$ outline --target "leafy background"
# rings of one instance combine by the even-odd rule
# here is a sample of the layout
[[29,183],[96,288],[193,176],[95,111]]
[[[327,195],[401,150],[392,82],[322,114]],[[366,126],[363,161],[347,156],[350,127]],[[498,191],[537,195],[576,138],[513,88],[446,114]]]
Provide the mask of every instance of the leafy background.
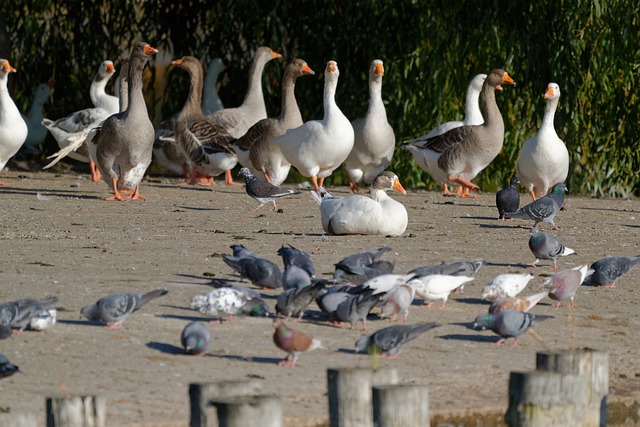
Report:
[[[133,43],[143,39],[161,51],[149,67],[146,95],[152,119],[156,122],[180,109],[188,88],[185,73],[175,73],[166,65],[174,56],[195,55],[206,65],[213,57],[221,57],[227,66],[218,89],[225,106],[239,106],[246,89],[248,68],[255,48],[264,44],[283,54],[284,61],[267,63],[263,79],[269,115],[279,114],[281,76],[288,58],[303,57],[317,73],[299,82],[295,91],[305,120],[322,117],[322,72],[328,59],[337,60],[341,73],[336,102],[351,120],[364,115],[367,107],[367,70],[372,59],[381,58],[385,64],[383,96],[398,142],[421,135],[445,120],[460,120],[464,114],[464,100],[467,84],[474,75],[497,67],[506,69],[518,84],[498,93],[498,103],[505,120],[505,142],[502,152],[475,180],[485,192],[504,186],[514,171],[518,153],[523,142],[537,131],[544,108],[543,94],[549,81],[560,84],[562,95],[554,125],[572,155],[568,185],[571,192],[595,196],[631,197],[640,195],[639,95],[636,84],[640,65],[639,2],[628,0],[541,0],[534,2],[510,2],[498,0],[425,1],[323,0],[273,1],[137,0],[83,1],[26,0],[1,2],[0,11],[0,54],[19,70],[10,78],[13,97],[24,112],[28,110],[36,85],[54,76],[57,84],[45,115],[55,119],[89,106],[88,85],[104,58],[117,63],[128,54]],[[436,188],[436,183],[415,165],[408,152],[398,149],[391,167],[408,187]],[[330,179],[336,184],[345,184],[345,176],[341,171]],[[48,139],[45,151],[53,152],[55,143]]]

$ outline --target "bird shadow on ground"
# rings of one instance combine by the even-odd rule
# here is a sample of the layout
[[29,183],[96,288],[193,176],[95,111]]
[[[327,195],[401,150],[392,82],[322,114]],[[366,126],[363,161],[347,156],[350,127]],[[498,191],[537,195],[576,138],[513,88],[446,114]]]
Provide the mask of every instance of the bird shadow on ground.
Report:
[[[462,216],[457,216],[457,218],[462,219],[477,220],[496,221],[495,217],[474,216],[464,215],[460,215]],[[482,227],[483,226],[501,228],[503,228],[498,225],[498,226],[483,224],[474,224]]]
[[[438,205],[452,205],[464,207],[484,207],[494,209],[496,209],[495,205],[490,205],[471,203],[466,203],[458,202],[454,200],[449,200],[442,202],[438,202],[434,201],[433,204]],[[494,219],[496,218],[492,218],[490,219]]]
[[303,232],[305,233],[297,232],[268,232],[261,230],[257,232],[259,233],[269,235],[284,235],[289,236],[308,237],[321,237],[327,235],[324,233],[311,233]]
[[336,350],[336,352],[340,353],[349,354],[353,354],[353,355],[357,354],[356,350],[354,349],[352,349],[341,348]]
[[66,324],[85,326],[105,326],[105,324],[100,322],[96,322],[85,320],[57,320],[57,323]]
[[631,209],[625,209],[627,208],[622,209],[616,208],[605,208],[585,207],[578,207],[577,210],[582,210],[603,211],[624,212],[626,212],[624,213],[631,212],[639,213],[640,211]]
[[210,356],[218,358],[233,360],[245,362],[250,362],[270,364],[277,364],[282,360],[278,358],[256,357],[246,356],[223,354],[224,355],[208,354]]
[[[518,225],[508,225],[503,223],[499,224],[485,224],[477,223],[473,225],[480,227],[478,228],[482,228],[501,229],[514,229],[523,228],[522,226]],[[494,218],[474,218],[477,219],[496,219]]]
[[146,343],[146,346],[150,348],[164,353],[171,354],[185,354],[185,350],[183,348],[169,344],[165,343],[156,342],[152,342],[154,341]]
[[465,341],[486,342],[496,342],[496,336],[477,335],[463,334],[446,334],[448,335],[437,336],[437,338],[447,340],[460,340]]
[[482,299],[478,298],[465,297],[461,297],[459,298],[455,298],[455,302],[460,302],[466,304],[484,305],[488,305],[486,301]]
[[501,263],[491,262],[487,261],[486,264],[487,266],[500,267],[504,267],[523,268],[533,268],[532,266],[521,263]]
[[[67,192],[52,190],[42,190],[44,191],[30,189],[26,189],[15,187],[2,186],[0,189],[0,194],[6,193],[7,194],[18,194],[30,196],[38,196],[38,194],[47,198],[52,197],[61,197],[83,199],[102,200],[102,197],[89,195],[81,193],[71,192]],[[45,199],[43,202],[49,201]]]
[[156,317],[170,319],[175,319],[187,321],[192,322],[196,321],[203,322],[208,322],[213,319],[209,318],[198,317],[188,316],[183,316],[168,314],[163,314],[159,315],[156,315]]
[[174,208],[178,209],[182,209],[196,211],[219,211],[224,209],[214,208],[194,207],[187,206],[181,205],[182,206],[177,206]]

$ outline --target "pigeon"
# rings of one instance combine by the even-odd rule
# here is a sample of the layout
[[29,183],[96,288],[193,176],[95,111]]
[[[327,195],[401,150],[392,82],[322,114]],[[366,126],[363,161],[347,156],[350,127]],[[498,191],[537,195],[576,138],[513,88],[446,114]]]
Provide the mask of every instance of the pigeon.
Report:
[[354,295],[344,290],[339,290],[340,286],[337,286],[329,289],[326,288],[316,294],[316,303],[321,310],[325,313],[329,314],[335,312],[340,304],[344,301]]
[[499,214],[499,220],[505,220],[505,214],[509,214],[518,210],[520,202],[520,195],[515,186],[521,183],[519,179],[516,175],[513,175],[508,186],[500,190],[496,194],[496,204]]
[[387,252],[391,251],[391,247],[383,247],[378,249],[366,251],[350,255],[335,264],[335,269],[334,278],[339,279],[342,273],[350,273],[354,267],[365,267],[379,260]]
[[354,328],[355,323],[361,320],[363,327],[362,331],[366,330],[366,318],[370,311],[380,300],[383,294],[377,293],[377,295],[373,289],[367,289],[363,293],[352,295],[339,304],[336,310],[330,314],[331,319],[336,322],[350,322],[350,329]]
[[528,243],[530,250],[536,258],[534,262],[526,264],[533,267],[542,259],[550,259],[554,261],[551,270],[555,270],[557,268],[557,264],[556,260],[558,257],[571,255],[577,253],[573,249],[566,247],[562,244],[553,236],[549,234],[540,232],[535,226],[531,230],[531,236]]
[[266,289],[276,289],[282,287],[282,274],[278,266],[274,263],[258,256],[249,256],[243,255],[238,257],[224,254],[222,256],[224,262],[230,267],[240,274],[241,278],[247,278],[256,286]]
[[518,338],[530,328],[540,322],[555,317],[551,316],[535,315],[514,310],[509,310],[496,313],[478,316],[475,320],[474,325],[474,329],[490,329],[502,337],[493,345],[501,345],[509,338],[515,338],[511,346],[516,346]]
[[11,376],[17,372],[19,372],[19,367],[10,363],[8,359],[5,355],[0,353],[0,378],[3,378]]
[[381,310],[380,316],[383,318],[389,318],[390,322],[396,321],[399,314],[402,315],[401,322],[406,322],[408,315],[408,311],[415,296],[415,288],[406,284],[394,288],[383,296],[380,302]]
[[489,308],[489,314],[504,311],[514,310],[522,312],[527,312],[541,300],[545,297],[549,295],[549,291],[544,291],[527,296],[502,297],[494,301]]
[[553,305],[558,308],[564,300],[570,299],[570,307],[574,309],[575,305],[574,299],[577,291],[588,275],[593,272],[587,265],[582,265],[569,270],[558,272],[549,277],[545,278],[542,285],[542,288],[549,292],[549,297],[554,300],[559,302]]
[[506,219],[518,218],[534,220],[534,227],[540,222],[549,223],[556,231],[558,228],[554,222],[554,218],[564,204],[564,193],[567,189],[564,183],[558,183],[553,186],[551,192],[545,196],[538,199],[512,213],[504,215]]
[[410,281],[408,284],[414,288],[417,295],[425,301],[425,306],[429,307],[432,306],[432,300],[442,300],[442,304],[439,308],[446,308],[446,303],[450,293],[464,284],[473,280],[473,277],[445,275],[439,274],[423,276]]
[[50,309],[46,310],[39,313],[30,319],[29,329],[37,331],[43,331],[45,332],[50,329],[56,324],[57,318],[57,311],[54,307]]
[[[227,321],[233,320],[233,315],[241,313],[245,313],[261,316],[265,309],[264,317],[268,316],[268,308],[264,302],[259,298],[257,299],[248,297],[246,293],[231,287],[221,287],[203,295],[196,295],[191,298],[190,308],[198,310],[200,313],[217,318],[225,315]],[[211,321],[215,323],[220,323],[221,319],[215,319]],[[249,301],[256,301],[255,303],[249,304]],[[252,311],[256,310],[255,314]]]
[[233,257],[242,258],[259,258],[261,257],[254,252],[248,249],[244,246],[240,244],[233,244],[235,245],[230,245],[231,250],[232,248],[233,253]]
[[282,287],[286,290],[302,288],[310,285],[312,281],[312,277],[303,269],[294,264],[285,266],[284,272],[282,274]]
[[278,251],[278,255],[282,257],[284,266],[286,267],[292,265],[294,265],[304,270],[312,279],[315,275],[315,270],[311,256],[305,252],[296,248],[291,245],[290,244],[288,248],[283,245]]
[[640,256],[610,256],[595,262],[589,267],[595,271],[587,279],[592,283],[607,288],[616,288],[616,282],[631,270],[640,264]]
[[12,337],[13,333],[13,329],[10,326],[6,325],[0,325],[0,339],[4,339]]
[[39,300],[33,299],[23,299],[0,303],[0,326],[9,327],[17,331],[17,334],[21,333],[29,324],[32,318],[36,315],[56,306],[58,300],[55,296]]
[[300,288],[293,288],[285,291],[277,297],[276,309],[276,313],[285,316],[287,321],[292,315],[298,316],[298,321],[301,321],[305,308],[309,306],[314,300],[317,294],[325,285],[325,281],[318,281],[312,285]]
[[386,358],[393,359],[398,357],[404,344],[418,337],[424,333],[441,325],[434,323],[427,323],[425,324],[397,325],[390,326],[379,330],[369,336],[364,336],[360,338],[355,342],[356,352],[366,352],[371,355]]
[[370,289],[374,291],[373,294],[379,294],[387,292],[394,288],[395,286],[399,286],[404,284],[414,277],[414,274],[401,275],[397,274],[383,274],[368,280],[355,288],[357,293],[358,290],[365,290]]
[[214,278],[208,283],[212,286],[217,289],[224,288],[231,288],[245,295],[248,300],[257,299],[261,299],[261,294],[254,289],[251,289],[241,285],[229,281],[224,279]]
[[275,211],[278,209],[275,200],[276,198],[288,196],[296,194],[300,194],[300,191],[278,187],[261,178],[254,176],[248,168],[240,168],[239,175],[244,177],[246,194],[258,201],[259,205],[251,210],[254,211],[258,210],[267,203],[272,202],[273,206],[272,210]]
[[282,319],[276,318],[273,323],[275,328],[273,339],[276,346],[289,354],[286,357],[279,361],[278,365],[288,368],[294,368],[299,357],[300,353],[320,348],[323,348],[321,342],[299,331],[287,327]]
[[211,343],[211,334],[205,325],[200,322],[192,322],[186,325],[181,334],[181,343],[186,352],[185,353],[203,356]]
[[481,294],[481,298],[485,300],[494,301],[507,297],[514,297],[522,291],[534,276],[530,274],[500,274],[487,283],[482,290]]
[[127,317],[132,313],[138,310],[150,301],[156,298],[166,295],[169,291],[166,289],[157,289],[144,294],[138,293],[117,293],[111,294],[100,299],[95,304],[86,306],[81,309],[81,315],[91,321],[100,322],[105,323],[107,328],[123,328],[122,324]]
[[[442,262],[441,264],[432,266],[425,266],[419,267],[409,272],[415,274],[415,276],[424,276],[436,274],[445,275],[456,276],[475,277],[475,275],[481,267],[487,263],[481,259],[475,259],[471,261],[459,261],[448,263]],[[456,292],[464,293],[464,284],[454,290]]]
[[344,269],[336,270],[334,274],[335,279],[340,281],[358,285],[363,283],[370,279],[386,274],[393,273],[394,268],[394,264],[388,261],[380,260],[381,261],[376,261],[366,266],[358,266],[344,267]]

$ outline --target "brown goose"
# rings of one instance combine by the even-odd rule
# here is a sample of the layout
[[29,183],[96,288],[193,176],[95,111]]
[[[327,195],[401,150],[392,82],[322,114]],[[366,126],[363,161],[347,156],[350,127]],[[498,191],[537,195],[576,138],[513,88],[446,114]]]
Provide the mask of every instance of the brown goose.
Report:
[[264,174],[266,180],[274,185],[279,186],[287,178],[291,165],[284,157],[278,146],[272,142],[276,137],[282,135],[285,131],[303,125],[301,114],[295,98],[295,83],[297,78],[304,75],[315,74],[305,61],[301,59],[294,59],[285,69],[282,82],[282,91],[281,112],[278,117],[261,120],[250,128],[244,136],[231,144],[238,156],[240,163],[247,167],[256,175],[260,172]]
[[251,126],[260,120],[267,118],[267,113],[262,90],[262,74],[266,63],[273,59],[280,58],[280,54],[272,50],[268,47],[260,47],[255,53],[249,74],[249,82],[247,92],[242,104],[236,108],[226,108],[215,112],[208,116],[217,124],[221,125],[229,134],[235,138],[239,138],[245,134]]
[[[150,56],[159,51],[143,41],[134,46],[129,58],[128,88],[127,105],[125,110],[111,116],[106,119],[90,141],[88,145],[90,156],[95,162],[103,176],[104,180],[112,185],[114,195],[105,200],[144,200],[139,193],[139,184],[151,161],[154,130],[149,117],[142,90],[143,86],[142,72]],[[124,199],[121,193],[132,193]]]
[[422,144],[428,169],[433,172],[434,179],[453,185],[460,185],[464,187],[462,197],[477,197],[469,194],[469,190],[478,190],[478,186],[470,182],[481,171],[498,155],[501,150],[504,138],[504,123],[495,99],[495,90],[502,90],[502,84],[515,84],[514,80],[502,69],[494,69],[488,74],[481,91],[481,103],[483,107],[485,120],[483,124],[457,127],[441,135],[428,139]]
[[201,107],[203,80],[203,67],[197,58],[190,56],[186,56],[171,63],[183,69],[190,75],[190,87],[188,97],[176,121],[175,128],[176,144],[185,155],[191,165],[190,184],[195,184],[198,173],[212,177],[225,172],[225,183],[233,184],[230,171],[237,163],[237,157],[229,144],[234,138],[221,126],[202,114]]

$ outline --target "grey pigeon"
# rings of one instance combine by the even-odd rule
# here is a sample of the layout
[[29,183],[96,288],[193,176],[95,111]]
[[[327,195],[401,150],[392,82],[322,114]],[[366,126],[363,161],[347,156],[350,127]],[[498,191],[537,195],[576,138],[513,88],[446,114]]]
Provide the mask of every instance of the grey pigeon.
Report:
[[360,294],[350,296],[337,307],[336,311],[332,312],[331,315],[332,320],[339,322],[349,322],[351,326],[350,328],[353,329],[355,323],[361,320],[363,325],[363,331],[366,330],[366,318],[370,311],[380,300],[384,294],[379,293],[374,295],[374,289],[370,289]]
[[540,221],[552,225],[554,230],[558,228],[554,222],[554,218],[564,204],[564,194],[567,190],[564,183],[558,183],[553,186],[551,192],[545,196],[538,199],[510,214],[505,215],[505,219],[517,218],[534,220],[534,228]]
[[[481,267],[487,263],[481,259],[475,259],[471,261],[458,261],[449,263],[443,262],[437,265],[419,267],[410,271],[409,274],[414,274],[418,277],[433,275],[458,276],[474,277]],[[464,293],[464,284],[454,290],[454,292]]]
[[589,269],[587,265],[582,265],[569,270],[558,272],[549,277],[545,278],[543,282],[542,288],[549,292],[549,297],[559,302],[553,305],[556,307],[560,306],[562,302],[569,299],[571,308],[575,307],[574,299],[578,289],[582,284],[589,273],[594,271]]
[[427,323],[425,324],[397,325],[391,326],[381,329],[369,336],[362,337],[355,342],[356,352],[366,352],[372,355],[392,359],[398,357],[404,344],[418,337],[428,331],[439,326],[437,323]]
[[35,299],[23,299],[0,303],[0,326],[9,327],[16,330],[20,333],[28,326],[32,318],[38,314],[55,307],[58,301],[57,297],[50,297],[39,300]]
[[312,279],[315,275],[315,270],[311,256],[307,253],[292,246],[286,247],[284,245],[277,251],[278,255],[282,257],[285,268],[290,265],[294,265],[304,270]]
[[211,335],[207,327],[200,322],[190,322],[183,330],[181,334],[181,343],[187,354],[204,355],[211,342]]
[[286,321],[292,316],[298,316],[298,320],[300,320],[304,314],[304,310],[313,302],[318,292],[323,289],[325,285],[325,281],[319,281],[311,285],[300,288],[293,288],[285,291],[277,297],[276,312],[281,315],[286,317]]
[[509,214],[518,210],[520,203],[520,195],[516,187],[520,182],[519,178],[515,175],[513,175],[508,186],[500,190],[496,194],[496,204],[499,214],[499,220],[505,220],[505,214]]
[[556,260],[558,257],[571,255],[577,253],[573,249],[566,247],[562,244],[553,236],[549,234],[540,232],[535,226],[531,230],[531,236],[528,243],[530,250],[536,258],[534,262],[527,264],[534,267],[542,259],[548,259],[553,260],[553,265],[550,269],[555,270],[557,266]]
[[230,247],[233,251],[233,256],[239,258],[260,258],[257,254],[240,244],[233,244],[235,245],[230,245]]
[[273,262],[257,256],[246,257],[246,256],[239,257],[223,254],[222,257],[224,262],[230,267],[240,274],[241,278],[247,278],[255,285],[262,288],[276,289],[282,287],[282,274],[278,266]]
[[378,249],[366,251],[350,255],[335,264],[335,269],[334,278],[339,278],[342,273],[350,273],[351,269],[355,267],[365,267],[379,260],[387,252],[391,251],[391,247],[383,247]]
[[312,277],[305,270],[294,264],[286,266],[284,271],[282,274],[282,285],[285,290],[296,288],[301,288],[310,285],[312,281]]
[[159,297],[166,295],[169,291],[166,289],[157,289],[144,294],[138,293],[116,293],[103,297],[94,304],[86,306],[81,309],[81,315],[91,321],[100,322],[105,323],[107,328],[122,328],[122,324],[127,317],[132,313],[138,310],[150,301]]
[[336,311],[339,305],[344,301],[353,295],[345,291],[339,290],[332,291],[340,287],[335,287],[330,290],[325,289],[316,295],[316,303],[321,310],[325,313],[329,314]]
[[244,177],[246,193],[251,197],[258,201],[259,205],[251,211],[257,211],[265,204],[271,202],[273,203],[273,211],[277,210],[277,206],[275,200],[277,198],[296,194],[300,194],[300,191],[278,187],[263,179],[253,175],[248,168],[240,168],[239,175]]
[[356,266],[344,267],[334,273],[334,277],[338,280],[358,285],[378,276],[393,273],[395,267],[393,263],[383,260],[378,260],[366,266]]
[[590,267],[594,271],[588,279],[591,283],[607,288],[616,288],[616,282],[631,270],[640,264],[640,256],[610,256],[594,262]]
[[513,310],[509,310],[490,314],[478,316],[475,320],[474,325],[474,329],[490,329],[501,337],[498,341],[493,344],[497,345],[501,345],[509,338],[515,338],[511,346],[517,345],[517,339],[532,326],[544,320],[552,318],[555,316],[550,316],[534,315],[530,313]]
[[11,364],[8,359],[5,355],[0,353],[0,378],[3,378],[8,377],[14,374],[19,371],[19,370],[18,366]]

